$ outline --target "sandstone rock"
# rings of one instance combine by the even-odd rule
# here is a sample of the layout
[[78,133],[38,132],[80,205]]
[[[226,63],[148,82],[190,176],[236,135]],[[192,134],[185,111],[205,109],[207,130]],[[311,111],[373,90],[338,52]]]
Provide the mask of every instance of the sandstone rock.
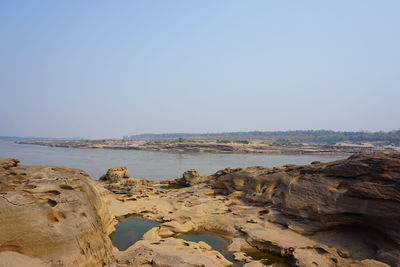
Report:
[[235,252],[234,254],[233,252],[234,258],[237,261],[248,262],[252,259],[251,258],[247,256],[244,252]]
[[242,200],[267,208],[262,217],[272,222],[284,225],[297,232],[304,234],[313,234],[324,231],[336,229],[349,229],[361,235],[365,242],[377,247],[374,258],[394,266],[400,266],[400,154],[387,155],[383,154],[361,155],[352,155],[350,158],[329,163],[316,163],[304,166],[287,166],[283,169],[272,170],[264,167],[252,167],[239,171],[218,176],[212,185],[216,191],[225,194],[230,194],[237,191],[243,192]]
[[143,240],[139,241],[125,251],[120,253],[118,256],[118,266],[143,266],[166,267],[175,267],[179,266],[186,267],[200,266],[209,267],[219,267],[230,266],[233,264],[227,260],[219,252],[209,249],[202,244],[182,240],[174,238],[168,238],[154,242]]
[[189,186],[200,183],[200,182],[204,181],[204,180],[199,173],[200,172],[194,169],[190,169],[190,170],[185,171],[180,179],[177,180],[177,184],[179,184],[185,186]]
[[0,158],[0,169],[1,169],[5,170],[10,168],[13,167],[17,166],[19,162],[19,160],[14,158]]
[[108,169],[107,173],[100,177],[99,180],[102,181],[106,181],[112,183],[117,183],[124,179],[132,178],[127,168],[128,167],[116,167]]
[[252,262],[244,264],[243,267],[265,267],[266,265],[258,261],[252,261]]
[[86,173],[79,170],[60,167],[38,166],[16,166],[17,160],[0,160],[0,263],[6,266],[33,266],[37,265],[48,266],[98,266],[111,261],[113,258],[111,242],[108,235],[113,227],[113,220],[109,213],[107,208],[100,198],[99,189]]
[[143,180],[133,178],[126,167],[115,167],[108,169],[106,174],[102,175],[99,180],[105,184],[107,189],[112,192],[118,194],[132,194],[132,193],[140,195],[141,197],[145,197],[150,193],[154,193],[157,191],[151,186],[155,183],[152,181],[141,179]]

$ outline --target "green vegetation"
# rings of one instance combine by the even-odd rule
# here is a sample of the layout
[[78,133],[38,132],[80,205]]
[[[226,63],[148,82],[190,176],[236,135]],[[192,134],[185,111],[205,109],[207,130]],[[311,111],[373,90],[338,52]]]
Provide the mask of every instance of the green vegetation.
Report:
[[229,140],[216,140],[217,143],[231,143],[231,141]]
[[354,143],[373,142],[382,145],[400,145],[400,130],[385,132],[368,132],[364,131],[354,132],[345,132],[326,130],[299,130],[297,131],[262,131],[240,132],[217,133],[199,134],[182,133],[160,134],[148,134],[125,136],[124,139],[133,140],[162,141],[188,141],[197,142],[198,140],[205,141],[216,141],[220,143],[225,143],[236,142],[245,144],[252,140],[266,140],[270,142],[282,145],[292,143],[299,143],[306,142],[324,144],[330,145],[339,142],[350,142]]

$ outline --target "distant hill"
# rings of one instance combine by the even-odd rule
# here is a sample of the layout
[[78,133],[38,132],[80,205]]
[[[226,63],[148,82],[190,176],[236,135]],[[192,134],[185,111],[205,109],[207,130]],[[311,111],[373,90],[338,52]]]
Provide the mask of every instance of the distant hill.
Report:
[[271,142],[282,143],[305,142],[309,142],[325,144],[333,144],[339,142],[350,142],[354,143],[371,142],[379,143],[385,145],[400,145],[400,130],[385,132],[366,132],[362,131],[356,132],[346,132],[327,130],[297,130],[293,131],[260,131],[238,132],[212,133],[184,133],[144,134],[125,136],[122,138],[125,140],[159,141],[192,140],[214,140],[219,141],[224,140],[228,140],[232,141],[237,140],[265,140]]
[[9,141],[15,141],[32,140],[85,140],[85,138],[79,137],[62,138],[44,137],[24,137],[6,136],[0,136],[0,140]]

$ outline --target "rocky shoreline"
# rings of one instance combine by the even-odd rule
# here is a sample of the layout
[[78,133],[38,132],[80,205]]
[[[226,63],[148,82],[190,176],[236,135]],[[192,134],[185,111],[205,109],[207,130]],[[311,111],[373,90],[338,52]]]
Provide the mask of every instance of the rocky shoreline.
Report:
[[[364,154],[351,156],[347,159],[326,163],[314,162],[309,165],[287,165],[275,168],[256,167],[221,170],[210,176],[202,176],[195,170],[186,171],[180,179],[162,181],[162,185],[183,187],[179,189],[157,190],[155,181],[134,179],[124,167],[111,168],[99,181],[94,181],[83,171],[59,167],[18,165],[18,159],[0,159],[0,233],[0,261],[8,266],[182,266],[233,266],[231,262],[204,242],[191,242],[175,238],[188,233],[203,232],[220,234],[229,240],[228,250],[247,267],[268,266],[281,266],[275,263],[271,265],[245,255],[250,251],[265,251],[284,257],[289,266],[346,266],[359,267],[400,266],[400,186],[400,154]],[[112,243],[109,237],[119,219],[132,215],[158,221],[161,225],[151,229],[137,242],[124,251],[119,251]]]
[[371,143],[360,144],[344,143],[340,143],[332,145],[315,144],[309,143],[280,145],[276,144],[258,142],[240,143],[222,143],[211,141],[187,141],[183,142],[173,141],[132,141],[116,139],[108,139],[104,140],[76,140],[72,141],[50,140],[35,140],[15,141],[19,144],[25,144],[47,146],[55,147],[76,148],[105,149],[143,150],[146,151],[169,152],[186,153],[252,153],[275,154],[315,154],[324,155],[343,154],[366,153],[400,153],[400,147],[394,146],[377,146]]

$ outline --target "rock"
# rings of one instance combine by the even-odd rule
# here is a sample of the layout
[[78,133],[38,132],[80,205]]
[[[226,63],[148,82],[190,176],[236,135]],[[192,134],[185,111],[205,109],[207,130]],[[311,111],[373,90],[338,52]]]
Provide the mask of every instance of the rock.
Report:
[[[287,166],[283,169],[272,170],[264,167],[253,167],[216,177],[212,185],[213,189],[223,194],[235,193],[235,196],[240,196],[237,191],[243,192],[241,199],[246,202],[266,207],[268,211],[260,217],[272,222],[283,225],[301,234],[329,233],[329,231],[336,229],[338,234],[348,231],[359,234],[360,238],[376,247],[375,259],[394,266],[400,266],[400,154],[360,154],[351,156],[347,159],[328,163],[318,163],[302,166]],[[322,234],[318,238],[323,239]]]
[[227,248],[228,251],[231,252],[249,251],[253,249],[254,251],[254,248],[249,245],[243,238],[234,238],[230,241],[232,241]]
[[154,242],[143,240],[139,241],[125,251],[120,253],[117,260],[118,266],[143,266],[166,267],[175,267],[179,266],[186,267],[198,266],[211,267],[221,267],[230,266],[233,264],[227,260],[218,252],[205,247],[204,244],[186,241],[174,238],[168,238]]
[[190,169],[190,170],[185,171],[183,174],[182,178],[188,181],[190,181],[192,179],[200,177],[200,175],[199,171],[198,171],[194,169]]
[[243,267],[265,267],[266,265],[258,261],[252,261],[252,262],[244,264]]
[[17,166],[19,162],[19,160],[14,158],[0,158],[0,169],[1,169],[5,170],[10,168],[13,167]]
[[139,195],[142,197],[146,196],[150,193],[154,193],[157,191],[151,186],[155,183],[153,181],[136,179],[131,176],[127,168],[128,167],[116,167],[108,169],[106,174],[102,175],[99,180],[105,184],[107,189],[112,192],[116,194],[120,194],[124,195],[133,194]]
[[99,180],[102,181],[106,181],[112,183],[118,183],[123,182],[123,178],[124,179],[132,178],[127,168],[128,167],[116,167],[108,169],[107,173],[100,177]]
[[98,266],[113,260],[111,241],[107,235],[112,231],[114,222],[100,196],[103,189],[95,184],[85,172],[78,170],[60,167],[38,166],[17,166],[17,160],[13,159],[0,160],[0,265],[11,266]]
[[185,186],[191,186],[195,184],[197,184],[203,181],[205,179],[203,179],[198,171],[194,169],[190,169],[190,170],[185,171],[180,179],[177,180],[177,184]]
[[354,263],[351,264],[350,267],[389,267],[389,265],[385,264],[384,263],[373,260],[362,260],[362,261]]
[[240,261],[247,262],[251,260],[251,258],[247,256],[246,255],[244,252],[235,252],[234,254],[233,252],[234,258],[236,261]]

